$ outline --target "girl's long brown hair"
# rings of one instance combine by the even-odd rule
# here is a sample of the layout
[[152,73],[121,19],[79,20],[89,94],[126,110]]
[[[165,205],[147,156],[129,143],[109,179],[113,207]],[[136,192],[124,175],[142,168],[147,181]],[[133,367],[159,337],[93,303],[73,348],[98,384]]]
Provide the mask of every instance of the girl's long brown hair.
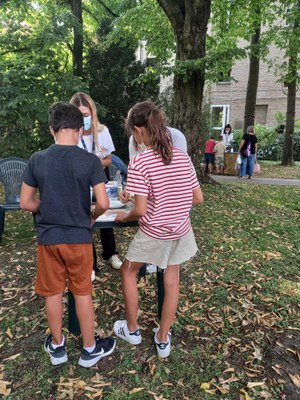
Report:
[[165,123],[165,115],[155,104],[149,101],[145,101],[136,104],[129,112],[126,122],[126,129],[131,135],[134,131],[135,127],[145,127],[149,136],[150,147],[161,156],[162,160],[165,165],[169,165],[172,161],[173,154],[172,147],[172,141],[170,133],[167,129]]

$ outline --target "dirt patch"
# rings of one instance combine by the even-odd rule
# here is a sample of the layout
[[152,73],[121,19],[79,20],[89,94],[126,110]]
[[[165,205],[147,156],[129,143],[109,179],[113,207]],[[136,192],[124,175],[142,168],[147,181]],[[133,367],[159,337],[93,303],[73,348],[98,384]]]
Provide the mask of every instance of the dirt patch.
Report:
[[297,388],[297,384],[293,383],[293,379],[300,383],[300,331],[288,330],[278,335],[273,339],[269,348],[267,349],[264,360],[266,376],[272,380],[276,379],[279,384],[281,383],[285,386],[282,392],[283,396],[282,399],[287,400],[300,400],[300,386]]

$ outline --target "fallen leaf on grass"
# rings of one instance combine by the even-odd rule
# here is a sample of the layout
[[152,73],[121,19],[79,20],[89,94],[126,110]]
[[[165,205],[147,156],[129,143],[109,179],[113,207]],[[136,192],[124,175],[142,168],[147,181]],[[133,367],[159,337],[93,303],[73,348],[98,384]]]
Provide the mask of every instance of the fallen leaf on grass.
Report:
[[210,389],[210,384],[208,383],[203,383],[200,385],[200,389],[201,389],[205,390]]
[[6,333],[9,338],[12,339],[13,337],[12,333],[11,332],[10,328],[7,328],[7,329]]
[[252,388],[261,386],[265,385],[265,382],[248,382],[247,385],[248,388]]
[[145,390],[145,388],[143,387],[139,387],[141,388],[135,388],[130,391],[129,394],[130,395],[137,393],[143,390]]
[[290,374],[289,375],[292,381],[295,385],[296,386],[299,388],[300,388],[300,375],[298,374],[294,375]]
[[0,380],[0,394],[6,396],[7,396],[11,393],[11,389],[6,386],[9,386],[11,383],[7,381]]
[[251,400],[251,399],[248,394],[244,389],[241,389],[240,392],[241,393],[240,400]]
[[21,353],[17,353],[17,354],[11,356],[3,360],[4,361],[14,360],[15,359],[21,355]]

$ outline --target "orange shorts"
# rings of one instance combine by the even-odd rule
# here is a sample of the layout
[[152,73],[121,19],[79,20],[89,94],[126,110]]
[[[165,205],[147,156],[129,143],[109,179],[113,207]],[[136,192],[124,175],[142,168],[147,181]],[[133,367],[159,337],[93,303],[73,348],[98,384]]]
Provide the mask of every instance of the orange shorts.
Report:
[[66,287],[66,281],[68,277],[68,288],[74,295],[87,295],[92,293],[92,289],[91,276],[93,264],[93,252],[91,243],[85,243],[83,244],[62,244],[44,245],[38,244],[37,251],[38,266],[37,267],[37,274],[35,286],[35,292],[44,296],[51,296],[63,292]]

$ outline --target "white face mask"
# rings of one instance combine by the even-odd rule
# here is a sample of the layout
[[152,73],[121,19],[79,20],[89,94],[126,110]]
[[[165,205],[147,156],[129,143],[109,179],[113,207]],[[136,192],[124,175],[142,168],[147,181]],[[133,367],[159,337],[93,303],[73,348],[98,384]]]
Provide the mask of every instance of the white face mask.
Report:
[[230,130],[225,130],[225,134],[226,132],[228,135],[229,131]]

